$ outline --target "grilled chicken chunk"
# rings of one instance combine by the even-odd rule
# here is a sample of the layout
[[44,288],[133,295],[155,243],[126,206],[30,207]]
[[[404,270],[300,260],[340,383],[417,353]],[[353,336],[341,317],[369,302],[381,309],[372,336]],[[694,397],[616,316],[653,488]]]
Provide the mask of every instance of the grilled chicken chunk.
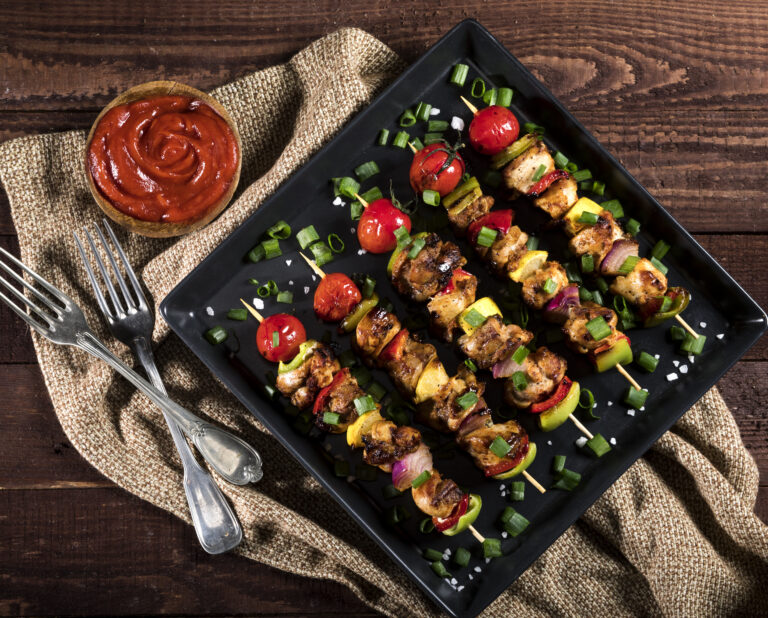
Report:
[[595,225],[585,227],[570,240],[569,247],[574,254],[579,255],[591,254],[593,258],[595,269],[598,269],[602,261],[612,248],[614,241],[624,237],[623,229],[615,221],[611,213],[603,210]]
[[667,278],[648,259],[642,258],[628,275],[617,277],[610,286],[611,292],[620,295],[634,304],[643,305],[656,297],[663,296],[667,289]]
[[412,488],[412,497],[418,509],[428,515],[443,519],[449,517],[464,495],[455,482],[449,479],[442,479],[440,473],[433,469],[430,478],[417,488]]
[[[346,431],[347,427],[355,421],[358,416],[354,402],[356,398],[364,396],[365,392],[358,384],[354,377],[347,374],[331,391],[325,403],[324,409],[315,416],[315,423],[317,427],[326,432],[333,433],[342,433]],[[339,423],[335,425],[330,425],[323,422],[323,412],[332,412],[340,415]]]
[[452,341],[454,332],[457,327],[457,316],[476,300],[477,278],[469,273],[464,274],[459,272],[453,275],[454,289],[450,292],[434,296],[426,306],[430,315],[430,327],[434,333],[446,341]]
[[[489,417],[482,425],[464,434],[457,440],[460,447],[473,457],[476,465],[482,469],[487,469],[497,465],[505,460],[509,461],[516,457],[520,448],[524,446],[527,435],[524,429],[514,420],[493,424]],[[501,458],[494,454],[489,448],[490,444],[499,436],[509,444],[511,448],[507,455]]]
[[615,332],[618,318],[616,313],[612,310],[592,302],[587,302],[578,307],[571,308],[570,316],[562,328],[570,347],[582,354],[605,345],[606,339],[595,340],[589,332],[586,326],[589,321],[598,317],[602,317],[611,329],[611,335]]
[[365,315],[356,327],[355,336],[352,343],[354,348],[363,358],[363,362],[369,366],[373,366],[379,354],[401,329],[401,325],[396,315],[379,307],[375,307]]
[[519,408],[524,408],[548,398],[560,383],[565,375],[567,364],[563,358],[544,347],[541,347],[527,356],[524,363],[526,376],[528,383],[524,389],[518,390],[511,379],[506,380],[504,395],[506,402]]
[[505,359],[520,345],[526,345],[532,338],[533,334],[513,324],[505,325],[499,315],[488,317],[485,322],[470,335],[466,334],[459,338],[458,343],[464,354],[474,361],[480,369],[488,369],[498,362]]
[[312,405],[317,394],[320,390],[330,384],[335,373],[339,371],[341,367],[330,348],[324,345],[320,344],[309,358],[304,361],[299,367],[291,371],[277,376],[276,385],[282,394],[290,398],[291,403],[300,409],[304,409]]
[[462,237],[466,234],[466,230],[473,221],[486,214],[490,211],[494,203],[494,198],[490,196],[481,196],[476,199],[459,213],[453,215],[448,210],[448,218],[452,228],[458,237]]
[[[525,279],[522,286],[522,295],[524,300],[528,305],[541,310],[547,302],[556,296],[558,292],[569,284],[567,274],[564,268],[557,262],[547,261],[533,274]],[[554,281],[555,286],[551,292],[547,292],[543,288],[548,280]]]
[[390,376],[399,392],[409,399],[414,395],[418,380],[427,364],[438,355],[434,345],[420,342],[409,333],[405,341],[402,354],[399,358],[385,361],[384,368]]
[[503,275],[508,271],[514,270],[523,254],[527,251],[526,244],[528,240],[528,235],[517,226],[511,226],[505,235],[496,239],[490,248],[475,245],[475,250],[499,275]]
[[570,175],[566,178],[563,178],[552,183],[548,189],[539,197],[534,200],[534,205],[546,212],[555,220],[559,219],[575,204],[578,199],[577,190],[578,184]]
[[[448,433],[456,432],[467,417],[488,407],[482,397],[486,384],[477,381],[475,374],[462,365],[457,372],[456,376],[451,377],[449,381],[441,387],[436,395],[419,406],[419,420],[438,431]],[[465,409],[457,402],[457,398],[471,391],[478,395],[478,400],[476,404]]]
[[505,187],[526,195],[536,182],[532,179],[542,164],[544,169],[539,178],[554,170],[555,168],[553,159],[543,141],[539,140],[522,154],[511,161],[503,171]]
[[453,271],[466,263],[466,259],[462,256],[460,250],[453,242],[442,242],[437,234],[431,233],[424,238],[425,245],[415,258],[407,257],[412,243],[407,246],[400,252],[393,265],[391,277],[391,281],[399,293],[417,302],[423,302],[428,300],[445,287],[451,279]]
[[369,433],[363,435],[362,438],[364,451],[363,456],[364,461],[370,465],[377,466],[386,472],[391,472],[393,464],[406,455],[415,451],[421,443],[421,433],[413,427],[405,426],[398,427],[394,422],[384,420],[375,422],[371,427]]

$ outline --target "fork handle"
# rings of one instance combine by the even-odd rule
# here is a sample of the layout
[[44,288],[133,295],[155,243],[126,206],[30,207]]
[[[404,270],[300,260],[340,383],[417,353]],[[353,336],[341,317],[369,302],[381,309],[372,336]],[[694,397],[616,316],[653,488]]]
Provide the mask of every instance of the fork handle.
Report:
[[141,391],[162,410],[181,459],[184,471],[184,488],[193,522],[198,538],[205,551],[212,554],[223,553],[237,546],[242,541],[242,529],[231,507],[211,476],[197,463],[191,450],[175,421],[193,428],[195,416],[171,400],[162,392],[141,377],[118,358],[100,341],[90,332],[77,334],[77,343],[80,348],[107,363]]

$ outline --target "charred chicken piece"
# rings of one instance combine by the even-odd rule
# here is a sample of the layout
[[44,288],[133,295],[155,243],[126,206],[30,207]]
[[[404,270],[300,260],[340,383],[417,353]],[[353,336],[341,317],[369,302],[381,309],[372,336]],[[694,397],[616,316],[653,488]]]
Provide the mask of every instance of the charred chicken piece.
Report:
[[624,237],[624,232],[614,219],[611,213],[607,211],[602,211],[596,224],[585,227],[570,240],[569,247],[572,252],[577,255],[592,255],[596,270],[611,249],[615,241]]
[[474,361],[480,369],[487,369],[505,359],[520,345],[526,345],[532,338],[532,333],[522,329],[518,326],[513,324],[504,324],[500,316],[495,315],[490,317],[471,334],[466,334],[459,338],[458,344],[464,354]]
[[[420,421],[438,431],[446,433],[456,432],[467,417],[488,408],[482,397],[486,384],[477,381],[475,374],[462,365],[457,372],[456,376],[451,377],[449,381],[441,387],[436,395],[419,406]],[[457,402],[458,398],[468,392],[473,392],[479,397],[476,404],[465,409]]]
[[542,164],[545,170],[538,177],[542,177],[555,169],[553,159],[543,141],[539,140],[527,150],[509,163],[503,172],[505,187],[526,195],[535,183],[533,179]]
[[486,214],[492,209],[494,202],[494,198],[490,196],[481,196],[476,199],[459,213],[451,214],[449,209],[448,215],[448,219],[455,234],[460,237],[465,236],[467,229],[472,222]]
[[457,320],[458,315],[474,302],[477,288],[477,278],[472,274],[453,273],[453,291],[436,295],[429,302],[427,306],[430,317],[430,326],[434,333],[447,342],[452,341],[454,332],[458,325]]
[[[457,441],[461,448],[471,455],[476,465],[482,469],[486,469],[497,465],[505,460],[511,460],[515,458],[519,449],[525,445],[527,436],[526,432],[514,419],[503,423],[493,423],[489,414],[487,418],[471,419],[467,423],[472,425],[461,436]],[[511,449],[504,457],[500,458],[489,449],[490,444],[499,436],[510,445]]]
[[617,277],[610,286],[611,292],[620,295],[634,304],[643,305],[656,297],[663,296],[667,290],[667,278],[648,259],[642,258],[628,275]]
[[379,307],[375,307],[365,315],[356,327],[355,336],[352,343],[354,348],[362,357],[365,364],[369,366],[373,366],[380,353],[401,329],[401,325],[396,315]]
[[534,205],[548,213],[555,220],[560,219],[578,200],[577,190],[578,186],[577,182],[569,175],[567,178],[562,178],[556,181],[539,197],[534,200]]
[[578,352],[583,354],[603,346],[607,339],[595,340],[589,332],[586,325],[589,321],[598,317],[602,317],[611,329],[611,336],[615,332],[618,319],[616,313],[612,310],[592,302],[585,302],[580,306],[571,308],[569,319],[565,323],[562,328],[567,340],[568,345]]
[[[557,262],[547,261],[532,275],[528,277],[523,281],[522,290],[522,295],[525,303],[539,310],[543,308],[545,304],[556,296],[558,292],[569,284],[567,274],[564,268]],[[552,291],[547,292],[544,288],[548,280],[551,280],[554,284]]]
[[448,518],[464,495],[455,482],[449,479],[443,479],[439,473],[433,469],[430,478],[417,488],[412,488],[412,497],[417,507],[423,512],[433,517],[442,518]]
[[421,443],[421,433],[413,427],[405,426],[398,426],[390,421],[377,421],[371,427],[369,433],[363,435],[362,438],[364,451],[363,456],[364,461],[370,465],[377,466],[386,472],[391,472],[393,464],[418,448]]
[[419,341],[409,332],[403,343],[402,352],[393,358],[384,360],[383,367],[390,376],[399,392],[406,398],[411,398],[414,394],[418,380],[427,364],[433,359],[437,357],[437,351],[433,345]]
[[[342,433],[357,419],[358,415],[354,404],[354,400],[365,395],[365,391],[361,388],[353,376],[346,374],[344,378],[330,391],[323,410],[315,416],[315,423],[318,428],[329,433]],[[340,415],[339,423],[335,425],[329,425],[323,422],[323,412],[332,412]]]
[[563,358],[544,347],[540,347],[534,352],[528,355],[524,361],[525,373],[527,384],[524,389],[518,390],[510,378],[505,383],[504,397],[506,402],[519,408],[525,408],[535,403],[543,401],[549,397],[560,383],[565,375],[567,364]]
[[528,240],[528,235],[517,226],[511,226],[505,235],[495,240],[493,244],[489,248],[478,245],[474,246],[476,251],[499,275],[503,275],[508,271],[514,270],[523,254],[527,251],[526,244]]
[[454,243],[441,241],[437,234],[431,233],[424,237],[425,245],[414,258],[409,257],[409,253],[412,243],[406,246],[397,257],[393,265],[391,279],[393,284],[399,293],[417,302],[427,301],[445,287],[451,279],[454,270],[465,264],[466,260],[461,254],[460,250]]
[[339,371],[341,367],[330,348],[321,344],[315,350],[312,355],[308,358],[298,367],[291,371],[277,376],[276,385],[279,391],[284,395],[290,398],[292,404],[300,409],[304,409],[312,405],[318,392],[330,384],[335,373]]

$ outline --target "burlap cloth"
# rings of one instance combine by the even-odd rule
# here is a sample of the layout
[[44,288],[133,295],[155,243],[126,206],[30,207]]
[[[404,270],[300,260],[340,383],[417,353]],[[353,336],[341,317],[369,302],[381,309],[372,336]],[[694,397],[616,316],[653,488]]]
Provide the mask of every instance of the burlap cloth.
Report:
[[[741,441],[736,424],[716,389],[710,391],[507,591],[488,608],[487,615],[726,615],[768,614],[768,529],[753,513],[758,485],[758,469]],[[212,92],[229,110],[243,134],[244,161],[240,196],[214,224],[181,240],[152,240],[119,232],[119,237],[156,303],[374,95],[404,67],[392,50],[360,30],[344,29],[313,43],[284,65],[267,68]],[[437,614],[434,607],[347,515],[220,384],[159,318],[155,335],[157,357],[169,391],[176,400],[238,433],[258,448],[267,464],[264,480],[252,488],[221,484],[244,527],[245,539],[237,551],[246,557],[298,574],[343,582],[368,605],[392,616]],[[38,359],[59,420],[73,446],[104,475],[127,490],[189,522],[180,466],[160,412],[103,364],[72,348],[58,347],[33,336]],[[71,236],[73,230],[101,215],[88,192],[82,169],[85,131],[20,138],[0,145],[0,178],[8,194],[24,261],[72,295],[88,315],[89,322],[123,359],[131,363],[129,352],[110,338],[100,318]]]

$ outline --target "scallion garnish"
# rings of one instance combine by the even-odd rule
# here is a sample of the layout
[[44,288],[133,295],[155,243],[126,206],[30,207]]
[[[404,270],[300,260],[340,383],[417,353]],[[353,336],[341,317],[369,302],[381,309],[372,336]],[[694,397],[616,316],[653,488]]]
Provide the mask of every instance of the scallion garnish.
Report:
[[426,482],[431,476],[431,471],[425,470],[415,478],[412,482],[412,488],[418,488]]
[[637,409],[643,407],[648,396],[648,392],[644,390],[639,390],[630,385],[624,396],[623,400],[629,407]]
[[483,226],[479,232],[476,239],[476,244],[483,247],[491,247],[495,241],[498,235],[498,231],[494,229]]
[[471,85],[470,93],[473,98],[481,98],[485,93],[486,87],[485,83],[483,79],[478,77],[474,79]]
[[359,192],[360,184],[354,179],[350,177],[344,177],[339,179],[338,178],[337,190],[340,195],[353,199],[355,198],[355,194]]
[[604,300],[602,294],[599,290],[595,290],[591,292],[593,302],[594,302],[600,305],[604,305]]
[[205,338],[210,344],[215,345],[221,343],[227,339],[228,335],[226,330],[220,326],[215,326],[207,331],[204,335]]
[[425,102],[419,102],[416,108],[415,115],[416,119],[420,121],[428,121],[430,116],[432,105]]
[[572,174],[578,170],[578,166],[575,162],[570,162],[566,163],[565,170]]
[[584,302],[593,301],[593,295],[591,291],[584,287],[579,287],[579,297],[580,301]]
[[464,411],[476,405],[479,399],[478,395],[473,391],[468,391],[455,399],[456,401]]
[[558,151],[555,155],[553,159],[555,167],[559,169],[565,169],[569,162],[569,159],[563,153]]
[[581,256],[581,269],[583,273],[590,273],[594,271],[594,259],[592,254],[585,254]]
[[510,500],[515,501],[523,501],[525,494],[525,481],[515,481],[510,484]]
[[439,192],[433,190],[427,189],[422,194],[422,199],[424,203],[435,207],[440,204],[440,196]]
[[636,362],[641,368],[650,373],[654,372],[658,365],[659,360],[652,355],[645,351],[641,351],[640,355],[637,357]]
[[369,370],[365,366],[361,365],[355,367],[350,370],[351,375],[355,378],[356,382],[363,388],[372,380],[372,376]]
[[592,193],[599,196],[603,196],[605,189],[605,183],[600,181],[594,180],[592,186]]
[[496,105],[497,98],[498,94],[496,88],[486,90],[483,96],[483,101],[486,105],[491,106]]
[[495,455],[499,458],[503,458],[508,454],[512,447],[500,436],[496,436],[489,446],[489,450]]
[[511,378],[513,385],[516,390],[523,390],[528,386],[528,381],[525,373],[521,371],[517,371],[512,374]]
[[280,247],[279,242],[276,238],[272,238],[265,240],[261,243],[264,249],[266,259],[272,259],[281,255],[282,255],[282,251]]
[[323,423],[330,425],[338,425],[340,420],[340,414],[331,412],[324,412],[323,417]]
[[230,309],[226,315],[228,319],[239,321],[244,321],[247,319],[248,313],[246,309],[240,308]]
[[390,131],[387,129],[381,129],[378,136],[377,143],[378,145],[383,146],[387,145],[389,137]]
[[248,253],[247,257],[251,262],[256,263],[264,259],[265,255],[265,249],[261,243],[255,247]]
[[612,214],[614,218],[620,218],[624,216],[623,207],[618,199],[612,199],[614,200],[609,200],[600,204],[602,208],[608,211]]
[[671,248],[669,244],[662,240],[658,240],[651,251],[651,255],[658,260],[662,260],[666,255],[670,248]]
[[370,203],[379,199],[383,197],[381,190],[376,186],[375,186],[360,195],[360,197],[367,202]]
[[410,236],[408,229],[402,225],[392,232],[396,239],[398,246],[402,246],[408,243]]
[[606,280],[602,277],[598,277],[595,282],[598,290],[603,294],[607,292],[609,288],[609,286]]
[[319,240],[319,237],[313,225],[310,225],[300,230],[296,235],[296,238],[302,250],[303,250],[310,246],[315,241]]
[[432,133],[426,133],[424,136],[424,143],[427,145],[433,144],[439,142],[443,142],[445,141],[442,133],[436,132]]
[[432,569],[438,577],[445,578],[450,578],[451,574],[447,570],[444,565],[443,562],[438,560],[432,563],[431,566]]
[[557,289],[557,285],[555,281],[551,278],[547,278],[542,285],[542,291],[546,294],[550,295],[554,293]]
[[410,140],[410,144],[413,148],[415,152],[416,152],[424,148],[424,144],[419,137],[414,137]]
[[565,464],[566,460],[566,456],[562,455],[556,455],[553,459],[552,468],[552,472],[556,475],[561,474],[564,469]]
[[661,273],[666,275],[668,271],[668,267],[667,267],[659,260],[655,257],[651,257],[650,261]]
[[424,247],[426,243],[425,238],[417,238],[413,240],[413,241],[407,255],[409,259],[415,259],[419,254]]
[[566,272],[569,282],[581,284],[583,280],[579,271],[574,262],[567,262],[565,265]]
[[276,330],[272,332],[272,344],[273,348],[275,348],[279,346],[280,342],[280,336],[279,331],[276,331]]
[[577,487],[581,479],[581,474],[564,468],[560,473],[556,483],[551,487],[554,489],[560,489],[570,491]]
[[636,220],[634,218],[630,218],[627,222],[625,226],[626,231],[631,235],[636,237],[639,232],[641,228],[641,224]]
[[356,398],[353,402],[358,415],[361,416],[376,409],[376,405],[373,399],[370,395],[366,395]]
[[406,109],[401,116],[399,120],[399,127],[409,127],[414,125],[417,121],[416,117],[413,113],[411,109]]
[[259,282],[257,279],[253,278],[249,278],[248,281],[248,283],[255,286],[259,286]]
[[361,216],[364,209],[363,205],[358,201],[356,200],[350,203],[350,216],[351,220],[358,220]]
[[594,225],[598,223],[599,217],[597,214],[587,211],[583,211],[577,221],[584,224],[589,225]]
[[345,244],[339,235],[335,233],[329,234],[327,242],[329,247],[333,253],[340,253],[344,251]]
[[366,275],[361,290],[363,298],[368,299],[373,295],[376,285],[376,281],[370,275]]
[[463,320],[473,327],[476,328],[482,325],[486,321],[486,317],[474,308],[471,308],[464,317]]
[[438,561],[442,559],[443,553],[434,549],[430,548],[426,548],[423,552],[423,556],[426,560],[431,561]]
[[287,239],[291,234],[291,228],[288,223],[283,220],[279,220],[278,222],[267,229],[267,235],[274,239]]
[[586,325],[587,330],[595,341],[599,341],[611,335],[611,328],[602,316],[598,316],[588,321]]
[[673,303],[672,299],[667,296],[662,297],[662,301],[661,305],[658,310],[659,313],[664,313],[668,311],[671,307]]
[[619,273],[623,275],[627,275],[632,272],[637,264],[640,260],[639,256],[628,256],[622,264],[619,269]]
[[360,182],[363,182],[369,178],[379,173],[379,167],[375,161],[369,161],[362,164],[355,168],[355,175],[359,178]]
[[589,410],[593,408],[595,403],[595,399],[593,393],[588,389],[581,389],[578,403],[579,407]]
[[459,63],[453,67],[449,81],[452,84],[462,87],[466,80],[468,73],[468,65]]
[[455,565],[460,567],[464,567],[468,566],[471,556],[470,551],[463,547],[458,547],[454,552],[452,559]]
[[467,368],[474,373],[478,371],[477,365],[471,359],[467,358],[468,359],[465,359],[464,363]]
[[425,534],[429,534],[435,530],[435,527],[431,517],[426,517],[420,521],[418,528],[421,533]]
[[449,127],[448,121],[442,120],[429,120],[427,126],[427,132],[442,132],[446,131]]
[[333,254],[328,246],[324,242],[320,241],[310,245],[310,250],[313,255],[315,263],[319,266],[321,266],[333,260]]
[[591,191],[592,187],[592,182],[588,180],[587,181],[583,181],[579,183],[579,189],[583,191]]
[[499,87],[496,104],[503,107],[509,107],[511,104],[513,98],[514,92],[511,88],[503,87]]
[[700,355],[707,337],[701,334],[696,338],[687,333],[680,347],[680,351],[692,355]]
[[378,382],[374,381],[367,388],[369,395],[377,402],[381,401],[387,392],[385,387]]
[[681,326],[674,325],[669,329],[670,336],[673,341],[682,341],[686,338],[687,334],[685,330]]
[[529,355],[530,351],[526,346],[520,344],[516,349],[512,355],[512,359],[515,364],[521,365],[528,355]]
[[482,543],[483,549],[483,554],[484,558],[496,558],[502,556],[501,543],[499,539],[491,538],[485,538]]
[[583,169],[573,172],[572,175],[573,179],[577,182],[579,182],[591,179],[592,177],[591,171],[588,169]]
[[404,131],[399,131],[395,136],[392,145],[401,149],[406,147],[408,143],[410,136],[408,132]]
[[530,179],[534,182],[538,182],[543,176],[546,171],[547,168],[545,164],[540,164],[533,175],[532,179]]
[[527,122],[523,124],[523,131],[527,134],[531,133],[541,135],[545,134],[545,129],[544,127],[531,122]]
[[586,446],[599,458],[611,450],[611,446],[609,444],[601,434],[596,434],[586,442]]
[[292,304],[294,298],[293,291],[285,290],[278,293],[276,298],[277,302],[287,304]]
[[502,522],[505,530],[511,537],[516,537],[526,529],[530,523],[525,517],[510,507],[506,507],[504,512],[502,515]]
[[530,236],[527,241],[526,243],[526,247],[529,251],[533,251],[537,249],[539,245],[539,241],[540,242],[538,238],[533,236]]

